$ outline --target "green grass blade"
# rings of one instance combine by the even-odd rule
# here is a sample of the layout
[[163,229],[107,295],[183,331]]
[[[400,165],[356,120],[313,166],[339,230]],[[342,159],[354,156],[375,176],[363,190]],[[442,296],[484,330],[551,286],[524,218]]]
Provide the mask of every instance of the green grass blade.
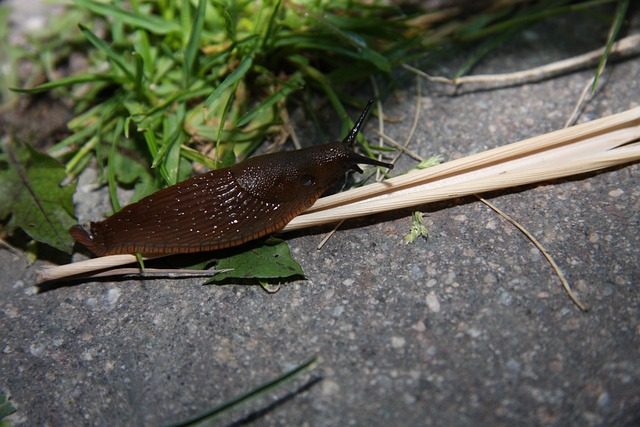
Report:
[[[219,125],[217,134],[216,139],[216,144],[218,148],[222,140],[222,136],[229,111],[233,102],[238,87],[241,81],[239,79],[234,82],[228,98],[223,110],[219,117]],[[216,160],[219,160],[218,154],[216,154]],[[219,153],[219,150],[216,150],[216,153]]]
[[195,425],[203,421],[211,421],[227,412],[237,408],[268,393],[273,390],[294,379],[306,371],[312,368],[317,364],[318,356],[316,356],[294,368],[250,391],[234,398],[201,414],[172,425],[169,427],[183,427]]
[[236,26],[230,12],[229,7],[216,1],[213,2],[213,6],[217,11],[224,21],[225,33],[226,37],[232,42],[232,44],[236,42]]
[[109,158],[107,168],[107,180],[110,198],[114,212],[118,212],[121,208],[117,195],[117,183],[115,171],[115,166],[116,162],[114,160],[119,140],[123,130],[123,121],[121,117],[117,122],[115,132],[113,133],[113,137],[109,154]]
[[[391,69],[391,65],[385,57],[369,47],[365,40],[357,34],[351,31],[347,31],[339,28],[335,25],[327,18],[313,14],[308,15],[328,31],[333,34],[344,43],[344,46],[349,46],[352,52],[360,58],[370,63],[383,72],[389,72]],[[329,48],[332,44],[327,44],[326,47]],[[333,46],[335,49],[335,44]]]
[[[147,143],[147,146],[152,157],[155,158],[157,154],[158,150],[158,143],[154,133],[152,129],[147,129],[143,134]],[[165,182],[170,182],[170,178],[162,162],[157,168],[161,176]]]
[[468,73],[479,61],[496,48],[513,38],[517,33],[521,31],[521,28],[512,28],[496,36],[484,43],[477,49],[470,56],[456,72],[454,75],[454,79],[458,78]]
[[267,44],[272,38],[271,36],[274,25],[278,11],[281,5],[281,0],[277,0],[273,6],[272,10],[267,21],[267,25],[262,38],[262,49],[266,48]]
[[109,46],[105,42],[99,38],[92,32],[88,28],[81,24],[79,24],[79,27],[83,33],[92,44],[99,50],[106,54],[109,59],[119,68],[125,73],[130,82],[134,82],[135,80],[134,73],[127,64],[122,55],[117,53]]
[[184,145],[181,148],[181,155],[186,159],[193,162],[196,162],[207,167],[211,169],[216,169],[217,165],[215,161],[207,156],[192,148]]
[[37,86],[33,88],[11,88],[12,91],[21,93],[34,94],[49,91],[55,89],[76,85],[76,84],[87,83],[102,81],[114,81],[113,76],[102,74],[82,74],[84,75],[71,76],[63,78]]
[[169,185],[172,185],[178,182],[178,176],[180,160],[180,148],[184,141],[184,124],[186,112],[186,108],[184,104],[180,104],[176,113],[168,116],[169,130],[173,130],[173,132],[169,138],[170,144],[165,144],[169,148],[166,154],[164,163],[170,180]]
[[182,141],[179,136],[184,132],[183,126],[185,115],[185,108],[184,104],[180,104],[178,110],[175,114],[171,114],[164,118],[164,123],[165,131],[167,136],[162,145],[155,155],[153,160],[152,169],[162,165],[166,175],[166,182],[169,186],[175,184],[177,179],[177,158],[169,162],[171,166],[167,165],[167,157],[175,145],[180,146]]
[[507,18],[511,8],[500,9],[489,14],[481,15],[465,26],[458,30],[458,36],[462,41],[476,40],[481,37],[494,36],[477,48],[454,75],[454,79],[467,74],[479,61],[496,48],[507,42],[524,29],[547,16],[553,16],[569,0],[546,0],[511,18]]
[[294,91],[301,89],[304,85],[304,81],[302,77],[301,73],[297,72],[292,75],[287,82],[282,82],[282,88],[281,88],[244,115],[237,121],[236,126],[240,127],[248,123],[256,116],[279,101],[287,96]]
[[176,22],[172,21],[168,21],[155,15],[130,12],[107,3],[101,3],[90,0],[75,0],[76,4],[89,10],[97,15],[116,18],[129,25],[135,28],[137,27],[145,29],[154,34],[165,34],[182,31],[180,25]]
[[595,92],[599,78],[603,71],[610,51],[612,46],[615,41],[620,29],[624,22],[629,3],[629,0],[620,0],[618,3],[615,15],[615,19],[605,50],[602,55],[598,65],[592,86],[592,93]]
[[149,81],[154,81],[153,76],[155,73],[155,60],[156,56],[154,52],[156,52],[158,48],[152,48],[150,44],[148,33],[144,29],[140,29],[137,33],[140,38],[133,44],[134,51],[138,53],[141,57],[143,61],[144,67],[144,71],[149,78]]
[[247,55],[243,60],[238,67],[238,68],[228,75],[218,86],[205,101],[204,106],[207,107],[211,105],[224,91],[233,85],[237,84],[244,76],[250,69],[253,63],[253,59],[252,55]]
[[184,76],[185,86],[187,87],[191,84],[193,70],[196,58],[199,52],[199,50],[201,35],[204,25],[204,19],[206,15],[206,8],[207,0],[199,0],[198,3],[195,19],[192,25],[191,31],[185,51],[183,67],[184,65]]
[[135,91],[138,97],[142,96],[144,92],[144,88],[143,84],[144,78],[144,60],[141,54],[134,51],[132,54],[135,64],[134,82]]
[[64,148],[75,145],[80,143],[91,135],[95,133],[98,126],[96,122],[94,122],[81,129],[78,130],[56,144],[48,150],[49,154],[57,158],[56,152],[60,151]]
[[458,31],[457,35],[460,41],[467,42],[478,40],[489,36],[493,34],[500,34],[514,27],[518,27],[522,28],[533,24],[545,18],[561,14],[572,10],[571,6],[563,6],[571,0],[547,0],[536,4],[532,7],[513,17],[504,19],[506,10],[500,9],[491,13],[488,20],[486,15],[481,15],[477,18],[482,24],[476,27],[476,22],[473,21]]
[[337,113],[342,124],[342,132],[343,134],[350,129],[353,124],[339,98],[338,94],[333,88],[324,74],[317,69],[307,64],[305,60],[301,58],[290,58],[297,62],[308,76],[319,85],[324,92],[332,106]]

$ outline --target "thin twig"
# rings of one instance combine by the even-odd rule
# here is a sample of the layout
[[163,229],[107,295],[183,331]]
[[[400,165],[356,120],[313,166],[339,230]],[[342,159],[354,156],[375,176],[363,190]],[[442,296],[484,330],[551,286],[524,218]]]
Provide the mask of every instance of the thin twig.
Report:
[[135,255],[113,255],[89,259],[76,262],[51,268],[46,268],[39,271],[37,278],[37,283],[42,283],[72,277],[83,277],[93,272],[106,271],[115,267],[130,264],[137,263],[137,259]]
[[[444,83],[456,86],[474,84],[480,85],[484,89],[495,89],[542,81],[583,68],[596,64],[605,51],[605,47],[577,56],[530,69],[511,73],[487,75],[479,75],[463,76],[455,79],[439,76],[432,76],[418,69],[407,64],[403,64],[404,68],[432,82]],[[635,34],[621,39],[612,45],[609,55],[611,57],[629,57],[640,53],[640,34]]]
[[281,119],[282,119],[284,127],[289,136],[290,136],[295,148],[298,149],[302,148],[302,146],[295,130],[295,126],[291,122],[288,112],[285,106],[283,104],[279,110]]
[[167,269],[145,268],[144,273],[138,268],[120,268],[116,269],[108,270],[85,276],[75,276],[79,279],[114,277],[115,276],[122,276],[126,278],[162,278],[177,279],[192,278],[213,277],[218,274],[232,270],[233,269],[215,270],[201,270],[179,269]]
[[2,239],[0,239],[0,247],[1,247],[9,251],[10,253],[14,254],[18,254],[21,252],[20,251]]
[[590,99],[591,88],[596,77],[590,79],[589,83],[584,87],[578,100],[575,105],[573,110],[564,126],[566,128],[567,128],[575,124],[579,117],[583,107],[586,102]]
[[322,248],[326,243],[335,233],[342,225],[344,222],[344,220],[341,220],[334,226],[332,230],[325,235],[316,247],[316,250],[321,250]]
[[[376,108],[378,112],[378,133],[384,133],[384,114],[383,105],[380,99],[378,86],[375,77],[371,75],[370,79],[373,90],[374,96],[376,100]],[[375,180],[378,181],[382,178],[379,167],[376,171],[376,176]],[[382,138],[379,138],[378,143],[378,147],[383,147],[384,144]],[[379,154],[378,159],[380,162],[382,159],[382,154]]]
[[[409,154],[408,146],[412,139],[415,134],[419,121],[421,113],[422,99],[422,89],[420,77],[416,76],[416,103],[415,108],[414,119],[409,134],[408,134],[404,144],[396,147],[401,150],[395,157],[392,161],[393,164],[395,164],[403,152]],[[410,155],[415,158],[419,158],[421,156],[412,154]],[[381,138],[385,137],[384,133],[380,133]]]
[[402,152],[408,155],[414,159],[418,161],[422,161],[424,159],[420,155],[405,147],[405,146],[386,134],[378,133],[380,137],[384,139],[387,143]]
[[511,217],[491,203],[485,199],[478,195],[475,195],[480,201],[493,210],[508,221],[523,233],[538,249],[544,256],[551,265],[562,284],[562,285],[572,301],[584,312],[588,311],[588,309],[577,297],[573,292],[569,284],[564,275],[552,257],[535,237],[516,221]]
[[[606,55],[602,63],[595,76],[591,78],[589,83],[583,90],[574,108],[565,125],[566,128],[575,124],[583,107],[593,96],[596,90],[596,83],[604,72],[608,59],[607,48],[606,46],[602,48],[603,52],[600,56]],[[609,31],[607,45],[616,36],[619,28],[619,23],[615,19]],[[613,44],[611,48],[615,48],[615,44]]]

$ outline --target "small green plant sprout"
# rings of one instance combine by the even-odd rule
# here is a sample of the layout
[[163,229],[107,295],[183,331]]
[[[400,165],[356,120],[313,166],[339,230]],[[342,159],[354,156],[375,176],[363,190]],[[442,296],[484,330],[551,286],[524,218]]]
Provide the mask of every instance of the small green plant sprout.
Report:
[[422,170],[422,169],[426,169],[437,165],[443,162],[444,158],[440,155],[436,155],[422,160],[415,166],[415,169]]
[[429,233],[428,229],[424,223],[424,214],[419,211],[415,211],[412,215],[412,223],[410,232],[404,239],[406,244],[414,243],[417,239],[421,236],[428,238]]

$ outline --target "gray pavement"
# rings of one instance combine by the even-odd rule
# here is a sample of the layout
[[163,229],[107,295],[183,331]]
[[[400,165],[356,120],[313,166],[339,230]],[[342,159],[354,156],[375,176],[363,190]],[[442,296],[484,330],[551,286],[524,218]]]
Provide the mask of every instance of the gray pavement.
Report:
[[[349,222],[318,252],[315,247],[321,235],[318,229],[289,236],[293,254],[307,273],[307,280],[285,285],[273,295],[256,286],[201,286],[202,279],[84,282],[36,294],[35,271],[47,264],[0,248],[0,350],[0,389],[9,392],[19,409],[14,417],[28,425],[161,425],[188,417],[254,387],[318,353],[323,361],[308,375],[220,421],[224,424],[325,426],[348,425],[586,425],[631,426],[640,424],[640,207],[639,164],[634,164],[599,173],[489,194],[488,198],[534,234],[548,249],[590,311],[582,314],[570,301],[545,259],[519,231],[472,197],[421,207],[432,235],[409,246],[402,241],[410,226],[410,210]],[[449,160],[561,128],[594,70],[590,69],[530,85],[450,96],[444,87],[423,82],[423,111],[412,149],[424,156],[440,154]],[[517,71],[598,48],[606,37],[606,26],[558,21],[534,27],[482,63],[474,73]],[[610,64],[601,89],[585,109],[580,121],[606,116],[640,105],[640,58]],[[386,125],[386,132],[402,141],[412,123],[416,92],[413,78],[384,101],[386,115],[403,121]],[[635,13],[629,32],[640,32],[639,15]],[[397,170],[410,166],[405,158]],[[372,120],[365,131],[372,137]],[[453,59],[449,71],[460,63]]]

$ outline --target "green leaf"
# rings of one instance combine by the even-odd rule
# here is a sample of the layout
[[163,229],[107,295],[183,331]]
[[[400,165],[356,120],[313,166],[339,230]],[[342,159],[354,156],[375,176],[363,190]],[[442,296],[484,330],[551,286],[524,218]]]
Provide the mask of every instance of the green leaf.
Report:
[[4,424],[8,421],[3,421],[4,418],[10,415],[16,411],[16,407],[9,400],[6,394],[3,391],[0,395],[0,426],[11,425],[10,423]]
[[25,144],[5,144],[0,152],[0,199],[4,201],[0,206],[0,218],[7,221],[4,225],[5,230],[10,233],[19,228],[35,240],[47,244],[64,252],[71,253],[74,242],[68,232],[69,228],[77,223],[74,214],[72,196],[75,191],[75,184],[63,188],[59,183],[66,177],[65,168],[54,159],[33,149]]
[[242,253],[220,259],[216,267],[218,269],[232,269],[232,271],[221,273],[210,280],[205,284],[217,284],[223,282],[227,282],[231,279],[284,279],[291,278],[295,276],[305,276],[300,266],[291,256],[287,243],[280,239],[270,238],[260,247],[254,248]]

